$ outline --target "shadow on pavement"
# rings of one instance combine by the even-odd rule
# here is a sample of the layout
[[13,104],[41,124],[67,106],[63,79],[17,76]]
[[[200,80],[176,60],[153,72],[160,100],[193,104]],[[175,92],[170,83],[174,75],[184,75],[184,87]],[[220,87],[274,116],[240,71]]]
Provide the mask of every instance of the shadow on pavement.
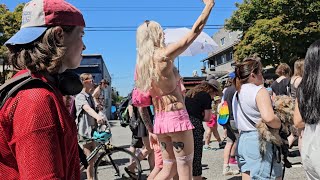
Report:
[[242,179],[241,176],[236,176],[232,177],[227,179],[228,180],[241,180]]

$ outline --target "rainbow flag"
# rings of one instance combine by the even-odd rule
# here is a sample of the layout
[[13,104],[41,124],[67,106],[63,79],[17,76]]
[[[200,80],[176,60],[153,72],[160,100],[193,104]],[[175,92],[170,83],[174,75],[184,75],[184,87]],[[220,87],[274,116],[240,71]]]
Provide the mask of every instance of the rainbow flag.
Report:
[[227,101],[224,101],[220,109],[219,114],[218,122],[220,125],[224,125],[228,122],[229,118],[229,112],[228,105]]

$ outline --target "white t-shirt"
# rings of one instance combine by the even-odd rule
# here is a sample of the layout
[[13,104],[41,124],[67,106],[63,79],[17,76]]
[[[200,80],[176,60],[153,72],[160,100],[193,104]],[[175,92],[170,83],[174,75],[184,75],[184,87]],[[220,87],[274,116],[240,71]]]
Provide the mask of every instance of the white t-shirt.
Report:
[[258,123],[261,119],[261,115],[257,106],[256,101],[256,97],[258,92],[262,87],[251,83],[247,83],[242,85],[241,88],[239,95],[239,100],[241,104],[243,112],[241,110],[236,97],[236,92],[233,98],[232,105],[234,118],[237,126],[239,130],[244,131],[249,131],[256,130],[256,126],[255,128],[245,117],[243,113],[245,113],[253,122]]

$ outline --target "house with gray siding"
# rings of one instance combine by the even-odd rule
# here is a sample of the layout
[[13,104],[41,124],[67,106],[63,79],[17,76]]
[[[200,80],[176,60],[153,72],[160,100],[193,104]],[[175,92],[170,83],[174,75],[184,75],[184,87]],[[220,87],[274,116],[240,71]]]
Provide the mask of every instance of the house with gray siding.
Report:
[[216,76],[218,78],[223,76],[234,70],[231,65],[234,61],[233,58],[234,46],[238,44],[240,39],[242,35],[242,32],[238,31],[230,31],[223,28],[213,35],[213,40],[218,44],[218,48],[206,58],[200,61],[203,62],[203,66],[201,70],[204,76],[211,74]]

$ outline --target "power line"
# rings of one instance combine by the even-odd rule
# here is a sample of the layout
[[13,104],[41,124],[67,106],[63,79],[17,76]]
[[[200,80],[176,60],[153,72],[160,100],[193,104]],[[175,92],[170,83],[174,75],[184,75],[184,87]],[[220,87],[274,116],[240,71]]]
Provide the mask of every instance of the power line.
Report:
[[[118,32],[125,31],[123,32],[132,31],[136,31],[136,29],[86,29],[86,31],[93,32],[101,32],[105,31]],[[214,27],[212,28],[205,28],[203,29],[210,30],[217,30],[222,28],[223,27],[218,28],[220,27]]]
[[[88,7],[85,6],[81,7],[77,7],[80,8],[178,8],[176,9],[181,8],[188,8],[193,9],[197,8],[199,9],[203,9],[203,7],[187,6],[86,6]],[[226,6],[222,6],[220,7],[213,7],[215,8],[219,8],[217,9],[222,8],[234,8],[236,7]]]
[[[96,26],[96,27],[94,26],[85,27],[88,29],[98,29],[111,28],[109,29],[118,28],[137,28],[137,26]],[[194,25],[164,25],[161,27],[166,28],[172,28],[187,27],[191,27]],[[221,24],[211,24],[207,25],[204,26],[208,27],[222,27],[225,25]]]
[[[192,11],[200,11],[204,8],[200,7],[152,7],[148,6],[142,7],[121,7],[116,6],[112,7],[80,7],[78,8],[82,10],[80,11],[158,11],[181,11],[189,12]],[[234,10],[237,8],[235,7],[214,7],[215,10]]]
[[[81,9],[82,12],[120,12],[124,11],[129,12],[146,12],[150,11],[157,12],[197,12],[202,10],[203,9],[195,10],[186,10],[180,9],[176,10],[166,9],[168,10],[162,9],[157,10],[155,9],[120,9],[116,10],[110,9],[111,10],[103,9]],[[221,9],[218,9],[218,11],[224,11],[226,10]],[[234,10],[236,10],[235,8]]]

